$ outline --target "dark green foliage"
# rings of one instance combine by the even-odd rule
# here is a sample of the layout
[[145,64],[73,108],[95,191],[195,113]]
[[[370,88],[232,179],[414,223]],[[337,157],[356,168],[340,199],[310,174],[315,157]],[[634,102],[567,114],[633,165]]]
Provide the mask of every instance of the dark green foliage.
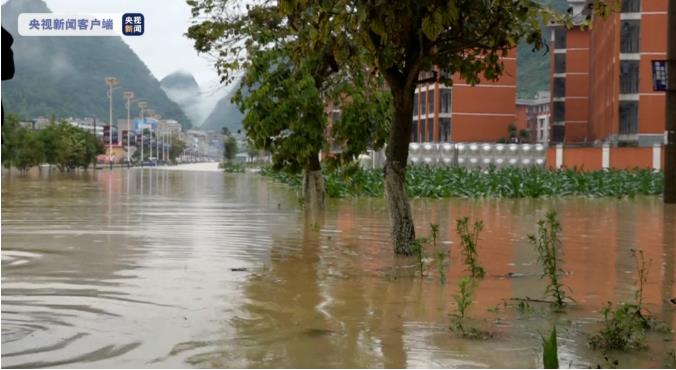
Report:
[[532,244],[538,254],[538,262],[543,266],[543,276],[546,276],[549,280],[545,293],[546,296],[550,296],[554,299],[554,303],[559,309],[565,305],[566,295],[563,285],[560,279],[559,275],[565,273],[561,267],[562,263],[561,254],[561,243],[559,237],[561,227],[556,212],[549,212],[544,220],[538,221],[538,231],[536,235],[528,235],[529,242]]
[[43,130],[39,131],[33,131],[19,126],[16,118],[10,115],[3,126],[2,143],[2,160],[5,167],[14,166],[22,171],[45,162],[55,166],[62,171],[69,171],[79,168],[86,169],[93,164],[97,155],[103,153],[103,146],[94,135],[85,130],[78,128],[67,123],[53,123]]
[[229,136],[225,136],[224,141],[224,150],[223,154],[224,158],[225,161],[230,162],[234,160],[237,154],[238,150],[237,142],[234,137],[227,135]]
[[559,367],[557,341],[556,327],[554,326],[548,338],[542,338],[543,342],[543,365],[545,369],[558,369]]
[[[629,197],[661,194],[664,181],[663,173],[645,169],[583,172],[573,169],[551,170],[536,167],[523,169],[513,168],[481,170],[456,167],[432,168],[434,167],[412,166],[407,169],[407,192],[410,197],[427,198],[526,198],[580,196],[591,197]],[[325,172],[327,196],[334,198],[342,198],[355,196],[376,197],[383,197],[383,170],[362,170],[353,168]],[[263,174],[294,186],[301,181],[266,169]]]
[[42,140],[36,133],[26,128],[19,126],[15,118],[10,116],[6,121],[2,129],[2,160],[3,164],[6,168],[13,167],[23,171],[40,164],[44,161],[45,153]]
[[485,274],[485,271],[479,262],[477,249],[479,234],[483,229],[483,221],[477,221],[475,222],[472,229],[469,228],[469,217],[464,217],[464,218],[457,220],[456,230],[460,238],[461,252],[463,256],[464,264],[472,279],[480,280],[484,278]]
[[48,13],[49,9],[42,0],[11,0],[2,5],[2,24],[14,37],[13,49],[16,68],[16,74],[12,80],[2,82],[2,99],[5,111],[15,113],[23,119],[28,120],[39,116],[74,117],[97,117],[100,121],[109,122],[107,89],[103,79],[109,75],[119,78],[120,88],[114,91],[113,109],[114,119],[125,117],[127,112],[121,91],[134,91],[137,98],[147,101],[154,110],[165,118],[175,119],[185,128],[191,127],[191,123],[177,104],[169,99],[152,73],[125,42],[119,37],[24,37],[17,33],[17,21],[19,13]]

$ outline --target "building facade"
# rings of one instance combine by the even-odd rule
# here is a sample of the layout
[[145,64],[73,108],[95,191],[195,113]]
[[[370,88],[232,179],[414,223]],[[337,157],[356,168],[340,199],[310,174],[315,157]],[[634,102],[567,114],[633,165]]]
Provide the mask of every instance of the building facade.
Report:
[[509,125],[516,122],[516,109],[514,103],[516,99],[516,50],[511,50],[507,56],[501,58],[505,67],[503,75],[496,81],[489,81],[482,78],[479,84],[472,86],[468,84],[457,75],[452,76],[453,86],[446,86],[434,80],[435,73],[441,73],[438,68],[436,72],[422,72],[418,80],[431,80],[431,82],[419,83],[415,90],[411,142],[495,142],[507,136]]
[[532,143],[549,144],[550,118],[550,109],[551,101],[550,92],[546,91],[542,91],[537,93],[533,99],[516,99],[516,127],[518,131],[525,130],[528,132],[528,141]]
[[[666,29],[668,0],[622,0],[620,9],[606,17],[593,17],[591,28],[578,26],[568,30],[556,26],[552,28],[552,142],[559,143],[609,144],[614,145],[649,146],[663,142],[665,126],[665,92],[652,92],[651,59],[666,59]],[[593,16],[589,13],[588,0],[568,0],[575,18],[581,22]]]

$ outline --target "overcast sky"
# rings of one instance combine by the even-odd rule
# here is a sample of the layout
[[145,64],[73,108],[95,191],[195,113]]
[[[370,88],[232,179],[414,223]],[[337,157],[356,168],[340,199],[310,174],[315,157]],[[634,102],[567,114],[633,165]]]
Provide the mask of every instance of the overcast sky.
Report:
[[145,63],[158,80],[177,70],[183,70],[191,72],[204,92],[209,92],[219,88],[218,77],[212,63],[207,56],[199,55],[193,48],[191,40],[187,39],[184,35],[191,24],[190,8],[184,0],[44,0],[52,12],[69,12],[84,13],[88,12],[111,13],[128,13],[138,12],[144,14],[146,27],[144,35],[137,37],[121,37]]

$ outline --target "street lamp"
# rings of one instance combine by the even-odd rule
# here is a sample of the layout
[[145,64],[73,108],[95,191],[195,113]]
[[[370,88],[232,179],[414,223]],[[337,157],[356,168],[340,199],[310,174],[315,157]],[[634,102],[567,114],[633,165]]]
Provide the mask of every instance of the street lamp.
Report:
[[[155,118],[157,121],[157,132],[156,136],[157,136],[156,144],[158,163],[159,163],[161,155],[163,156],[164,154],[163,149],[161,152],[160,150],[161,146],[160,145],[160,139],[164,140],[163,136],[164,130],[164,126],[162,123],[162,129],[160,126],[161,115],[156,113]],[[163,145],[163,140],[162,143]]]
[[140,111],[140,117],[142,122],[141,133],[141,167],[143,167],[144,155],[144,128],[145,124],[144,115],[144,111],[147,107],[147,102],[143,101],[138,102],[138,104]]
[[112,162],[112,131],[113,125],[112,107],[113,96],[112,93],[113,87],[117,85],[118,81],[116,77],[106,77],[105,82],[108,87],[109,107],[109,157],[110,169],[112,170],[113,163]]
[[[153,156],[153,145],[152,141],[153,135],[152,124],[149,131],[150,132],[149,147],[150,152],[149,154],[149,158],[152,158]],[[146,110],[147,116],[149,118],[154,116],[154,110],[152,109],[148,109]]]
[[127,128],[127,163],[129,167],[130,165],[130,113],[131,101],[134,97],[134,93],[130,91],[127,91],[123,93],[124,100],[125,98],[127,102],[126,107],[128,112],[127,123],[128,123]]

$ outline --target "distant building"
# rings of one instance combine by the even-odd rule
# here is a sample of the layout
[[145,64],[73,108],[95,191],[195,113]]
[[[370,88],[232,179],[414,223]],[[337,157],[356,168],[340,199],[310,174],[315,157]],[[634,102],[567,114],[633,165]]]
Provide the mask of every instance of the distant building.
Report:
[[[552,26],[552,143],[574,143],[651,146],[663,142],[665,126],[665,93],[652,91],[651,59],[666,59],[667,1],[647,0],[621,0],[621,12],[613,12],[607,17],[594,17],[591,29],[578,26],[568,30],[560,26]],[[590,17],[589,0],[567,0],[578,23]]]
[[535,143],[547,144],[549,142],[550,110],[551,99],[549,91],[539,91],[533,99],[516,99],[516,126],[518,131],[527,130],[529,134],[529,141]]

